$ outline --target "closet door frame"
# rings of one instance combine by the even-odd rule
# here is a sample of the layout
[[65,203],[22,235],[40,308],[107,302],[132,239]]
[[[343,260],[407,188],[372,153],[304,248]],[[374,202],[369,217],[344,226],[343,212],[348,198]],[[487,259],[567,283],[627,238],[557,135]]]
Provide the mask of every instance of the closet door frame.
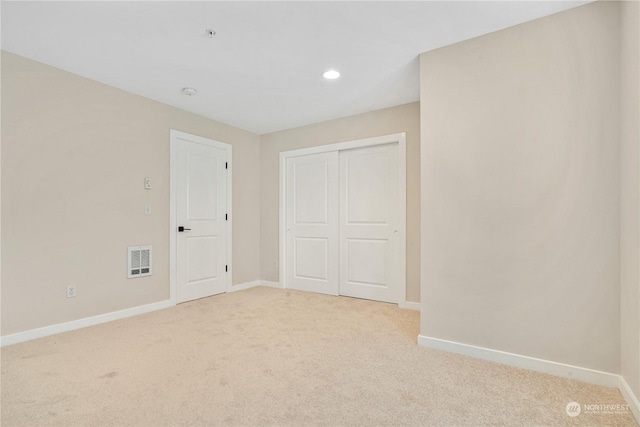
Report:
[[300,156],[353,149],[358,148],[397,143],[398,147],[398,158],[399,222],[398,226],[399,234],[399,245],[400,249],[398,271],[398,302],[401,307],[406,305],[406,180],[406,133],[402,132],[370,138],[355,140],[281,152],[279,158],[279,278],[281,287],[288,288],[286,276],[286,246],[287,242],[286,233],[286,209],[287,205],[286,194],[286,184],[287,180],[286,171],[287,159]]

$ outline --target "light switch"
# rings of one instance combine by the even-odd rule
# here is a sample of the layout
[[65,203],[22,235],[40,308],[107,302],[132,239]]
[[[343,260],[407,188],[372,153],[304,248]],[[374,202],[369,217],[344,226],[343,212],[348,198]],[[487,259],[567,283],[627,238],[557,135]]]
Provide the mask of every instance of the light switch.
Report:
[[151,190],[149,189],[153,188],[151,186],[151,178],[147,177],[144,180],[144,185],[145,189]]
[[144,208],[144,211],[145,215],[151,215],[152,211],[151,210],[151,206],[150,204],[146,204]]

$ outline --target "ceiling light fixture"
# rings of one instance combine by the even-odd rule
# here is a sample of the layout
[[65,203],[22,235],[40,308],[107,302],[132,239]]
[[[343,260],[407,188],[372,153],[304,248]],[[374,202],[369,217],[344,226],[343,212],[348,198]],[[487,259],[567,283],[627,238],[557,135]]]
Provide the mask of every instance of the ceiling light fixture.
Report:
[[182,89],[182,93],[188,96],[194,96],[197,94],[197,90],[193,88],[189,87],[186,87]]
[[340,73],[337,71],[332,69],[326,71],[322,74],[324,78],[330,80],[334,80],[340,77]]

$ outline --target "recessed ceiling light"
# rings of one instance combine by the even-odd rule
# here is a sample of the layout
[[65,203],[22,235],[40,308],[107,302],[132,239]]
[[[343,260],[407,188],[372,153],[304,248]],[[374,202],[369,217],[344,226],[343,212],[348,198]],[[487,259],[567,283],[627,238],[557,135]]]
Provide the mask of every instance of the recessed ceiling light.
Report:
[[334,80],[340,77],[340,73],[338,71],[334,70],[330,70],[326,71],[322,74],[324,78],[330,80]]
[[182,89],[182,93],[188,96],[193,96],[197,94],[197,90],[193,88],[189,87],[186,87]]

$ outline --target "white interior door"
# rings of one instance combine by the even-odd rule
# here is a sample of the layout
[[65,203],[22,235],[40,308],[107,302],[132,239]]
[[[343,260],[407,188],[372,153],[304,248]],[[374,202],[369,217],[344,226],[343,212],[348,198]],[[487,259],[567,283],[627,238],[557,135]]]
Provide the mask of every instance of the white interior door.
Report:
[[209,296],[226,291],[227,287],[227,194],[227,150],[199,143],[196,136],[191,140],[185,137],[172,139],[172,157],[175,191],[175,232],[176,257],[175,261],[177,294],[175,299],[178,303]]
[[400,246],[399,231],[398,144],[388,144],[340,151],[340,295],[395,303],[399,302],[399,262]]
[[286,163],[286,255],[286,283],[289,288],[334,295],[338,295],[339,285],[339,227],[338,222],[339,214],[338,199],[339,193],[338,180],[339,164],[337,151],[289,158]]

